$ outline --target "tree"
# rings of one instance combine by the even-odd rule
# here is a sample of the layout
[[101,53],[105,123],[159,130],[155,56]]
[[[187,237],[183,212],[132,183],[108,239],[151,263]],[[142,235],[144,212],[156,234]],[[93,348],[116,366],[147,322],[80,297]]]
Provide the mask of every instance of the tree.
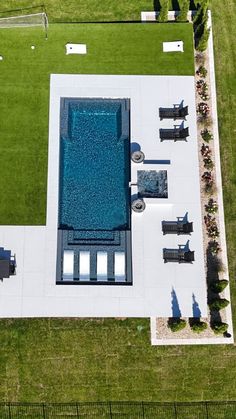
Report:
[[177,17],[176,20],[177,21],[182,22],[187,21],[187,16],[189,9],[189,0],[182,0],[182,3],[180,5],[180,12]]
[[158,21],[161,22],[167,22],[168,20],[169,3],[169,0],[162,0],[161,5],[161,9],[158,17]]
[[206,28],[205,26],[203,34],[197,44],[196,48],[197,50],[202,52],[206,50],[208,45],[208,41],[210,34],[211,28]]

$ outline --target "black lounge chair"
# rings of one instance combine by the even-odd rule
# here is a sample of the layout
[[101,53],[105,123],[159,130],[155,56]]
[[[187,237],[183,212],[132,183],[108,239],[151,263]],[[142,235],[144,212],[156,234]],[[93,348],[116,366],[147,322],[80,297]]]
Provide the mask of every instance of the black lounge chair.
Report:
[[179,249],[163,249],[163,255],[164,263],[170,262],[187,263],[192,263],[194,260],[194,251],[191,251],[182,247],[183,246],[179,246]]
[[177,141],[187,141],[187,139],[186,139],[189,135],[189,129],[187,128],[176,128],[176,127],[173,129],[160,129],[160,136],[161,142],[165,140],[173,140],[174,142]]
[[164,235],[167,234],[175,234],[179,235],[184,234],[191,234],[191,233],[193,230],[193,224],[192,222],[174,221],[163,221],[162,224],[162,230]]
[[182,107],[181,107],[178,105],[174,105],[174,107],[172,108],[159,108],[159,116],[161,120],[164,119],[175,119],[173,120],[180,119],[186,119],[186,117],[188,114],[188,106]]

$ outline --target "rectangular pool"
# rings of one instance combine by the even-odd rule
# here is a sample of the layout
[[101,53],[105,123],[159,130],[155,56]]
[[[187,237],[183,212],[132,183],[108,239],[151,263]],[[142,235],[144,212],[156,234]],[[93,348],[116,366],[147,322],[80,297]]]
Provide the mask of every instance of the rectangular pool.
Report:
[[129,228],[129,217],[130,205],[129,194],[130,162],[129,99],[113,99],[61,98],[61,127],[60,150],[60,186],[59,209],[59,229],[90,230],[124,230]]

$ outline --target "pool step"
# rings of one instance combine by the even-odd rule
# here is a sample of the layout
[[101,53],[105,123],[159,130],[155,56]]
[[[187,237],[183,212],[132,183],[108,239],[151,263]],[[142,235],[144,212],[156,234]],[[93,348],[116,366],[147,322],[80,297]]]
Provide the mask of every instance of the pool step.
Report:
[[120,244],[120,232],[118,231],[112,231],[86,230],[69,230],[68,233],[68,245],[103,245],[101,246],[108,245],[112,245],[119,246]]

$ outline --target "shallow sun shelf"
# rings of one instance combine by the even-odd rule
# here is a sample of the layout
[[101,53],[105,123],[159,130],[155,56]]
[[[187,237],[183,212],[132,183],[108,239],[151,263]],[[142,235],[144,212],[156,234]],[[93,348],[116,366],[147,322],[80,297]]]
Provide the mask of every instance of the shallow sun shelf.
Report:
[[79,255],[79,279],[82,280],[90,280],[90,252],[88,251],[81,251]]
[[173,42],[163,42],[163,52],[184,52],[183,45],[183,41],[177,41]]
[[66,55],[73,54],[85,54],[87,53],[87,49],[86,44],[75,44],[69,43],[67,44],[66,45]]
[[123,252],[115,252],[114,257],[114,272],[115,280],[120,281],[125,281],[125,253]]
[[97,252],[97,280],[107,280],[107,267],[108,265],[107,260],[108,262],[107,256],[107,252],[103,251],[99,251],[101,252]]
[[63,257],[63,279],[69,280],[69,279],[73,280],[74,274],[74,251],[68,250],[64,250]]

